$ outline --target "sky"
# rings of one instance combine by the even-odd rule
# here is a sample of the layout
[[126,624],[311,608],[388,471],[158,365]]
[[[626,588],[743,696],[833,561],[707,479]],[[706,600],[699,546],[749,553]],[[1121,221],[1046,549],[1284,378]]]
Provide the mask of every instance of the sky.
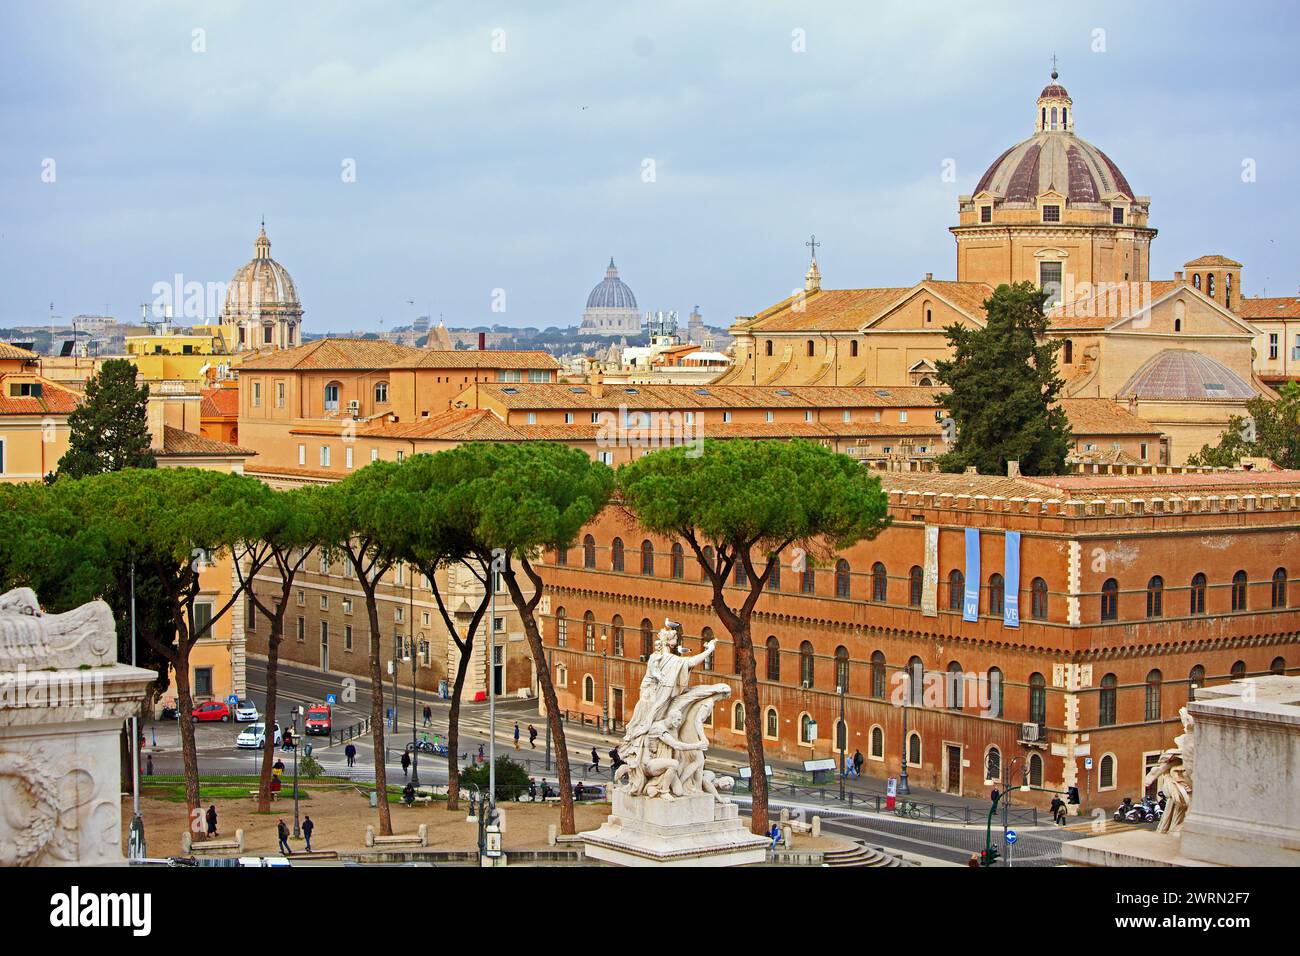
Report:
[[1190,258],[1217,252],[1242,261],[1245,294],[1295,295],[1300,278],[1290,224],[1300,220],[1297,42],[1300,8],[1259,3],[948,4],[913,2],[468,2],[43,2],[0,7],[0,326],[27,324],[105,311],[129,322],[181,281],[218,290],[249,257],[263,215],[274,255],[293,275],[304,309],[304,332],[381,331],[429,313],[452,327],[574,325],[612,255],[643,311],[699,308],[709,324],[725,326],[801,288],[813,233],[825,288],[911,286],[926,274],[954,278],[956,202],[1005,149],[1028,136],[1053,55],[1074,103],[1077,134],[1103,149],[1151,204],[1153,278],[1168,277]]

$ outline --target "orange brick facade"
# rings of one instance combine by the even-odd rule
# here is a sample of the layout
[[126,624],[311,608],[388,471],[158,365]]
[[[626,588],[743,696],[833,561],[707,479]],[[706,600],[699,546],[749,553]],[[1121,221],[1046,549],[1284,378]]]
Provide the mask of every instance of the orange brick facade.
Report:
[[[885,475],[893,524],[876,539],[846,550],[847,576],[831,560],[816,567],[808,586],[784,558],[779,587],[760,598],[752,625],[767,753],[791,760],[837,755],[838,685],[847,670],[844,706],[848,754],[860,748],[872,776],[898,775],[903,749],[902,673],[911,658],[921,659],[927,696],[906,710],[908,735],[918,735],[908,767],[911,784],[970,795],[987,792],[998,773],[988,773],[991,747],[1017,783],[1027,765],[1034,785],[1057,790],[1076,785],[1084,802],[1106,805],[1139,793],[1145,766],[1179,733],[1178,709],[1187,702],[1190,686],[1283,669],[1293,673],[1300,662],[1300,585],[1294,585],[1300,474],[1270,476],[1154,476],[1140,488],[1105,488],[1107,480],[1080,477],[1034,481],[947,475]],[[636,704],[646,637],[667,618],[683,622],[687,651],[695,653],[710,635],[720,641],[709,679],[729,680],[740,694],[730,639],[710,609],[710,592],[690,551],[676,559],[670,542],[645,536],[621,508],[609,508],[563,558],[548,554],[545,641],[552,649],[561,707],[591,715],[627,716]],[[1020,627],[1011,628],[990,611],[1008,529],[1021,532]],[[980,620],[963,622],[959,599],[951,604],[949,574],[964,567],[964,528],[981,528]],[[731,704],[714,715],[713,738],[719,745],[743,749]],[[937,535],[933,612],[924,611],[927,527]],[[1002,707],[988,700],[992,668],[1000,672]],[[1041,723],[1045,741],[1023,744],[1025,723]],[[805,714],[819,725],[815,741],[803,741]],[[957,710],[945,688],[961,685],[964,705]],[[769,664],[768,637],[778,643],[777,664]],[[651,541],[653,561],[643,566],[642,544]],[[614,569],[617,538],[623,549],[621,572]],[[951,667],[964,677],[946,679]]]

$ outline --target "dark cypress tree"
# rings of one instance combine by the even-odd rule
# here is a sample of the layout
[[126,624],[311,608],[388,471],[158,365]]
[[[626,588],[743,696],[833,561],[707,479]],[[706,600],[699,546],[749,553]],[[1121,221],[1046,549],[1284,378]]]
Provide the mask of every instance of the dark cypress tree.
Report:
[[151,439],[147,422],[148,384],[136,385],[136,367],[127,359],[106,360],[99,372],[87,382],[84,401],[69,415],[69,448],[58,464],[58,476],[78,478],[130,468],[153,468],[157,464],[151,450]]
[[982,474],[1004,474],[1009,460],[1018,460],[1025,475],[1047,475],[1064,473],[1071,432],[1063,409],[1053,406],[1063,385],[1056,372],[1055,354],[1061,343],[1047,339],[1048,322],[1042,309],[1047,294],[1028,282],[999,286],[984,304],[988,321],[983,329],[971,329],[955,324],[944,329],[954,358],[937,362],[938,377],[951,391],[936,398],[946,408],[957,428],[955,447],[937,460],[943,471],[959,472],[972,465]]

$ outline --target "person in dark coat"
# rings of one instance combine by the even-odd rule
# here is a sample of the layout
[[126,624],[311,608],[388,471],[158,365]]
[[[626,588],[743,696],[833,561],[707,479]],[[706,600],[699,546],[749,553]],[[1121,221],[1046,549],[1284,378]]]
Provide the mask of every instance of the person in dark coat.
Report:
[[581,781],[575,786],[575,799],[579,801],[583,800],[583,795],[585,791],[584,783]]
[[354,767],[357,751],[355,745],[351,743],[348,743],[345,748],[345,755],[348,767]]
[[407,752],[403,751],[401,758],[401,765],[403,772],[405,778],[408,774],[411,763],[411,758]]
[[861,754],[860,750],[855,750],[852,760],[855,770],[855,775],[860,777],[861,771],[864,761],[863,755]]
[[423,709],[424,726],[431,726],[432,711],[430,706],[426,704]]
[[210,838],[218,835],[218,816],[214,805],[210,805],[206,813],[207,834]]
[[310,816],[306,816],[301,827],[306,843],[306,852],[312,852],[311,841],[312,833],[314,829],[314,824]]
[[594,745],[591,750],[592,763],[589,766],[589,771],[600,772],[600,760],[597,748]]
[[278,821],[277,830],[280,851],[286,855],[292,855],[292,851],[288,843],[289,829],[282,818]]
[[537,788],[535,780],[533,778],[529,778],[528,790],[528,794],[530,801],[536,801],[537,797]]
[[621,758],[617,747],[612,747],[609,752],[611,763],[611,772],[612,776],[616,776],[619,768],[627,763]]
[[538,733],[535,727],[531,723],[528,727],[528,732],[531,749],[536,749],[536,740]]

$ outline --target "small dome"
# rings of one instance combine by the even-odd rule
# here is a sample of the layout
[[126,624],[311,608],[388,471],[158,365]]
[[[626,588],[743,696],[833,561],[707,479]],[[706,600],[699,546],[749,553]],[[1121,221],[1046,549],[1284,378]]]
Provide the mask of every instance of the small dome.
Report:
[[249,317],[254,310],[301,313],[301,307],[292,278],[285,267],[270,257],[271,244],[263,226],[256,241],[254,258],[236,271],[227,290],[224,312],[227,317]]
[[1185,401],[1228,400],[1240,401],[1255,397],[1256,391],[1237,374],[1213,358],[1193,350],[1171,349],[1159,352],[1141,366],[1119,391],[1118,398],[1136,397],[1141,400],[1164,400]]
[[626,309],[637,310],[636,299],[629,287],[619,278],[617,269],[611,257],[605,278],[591,291],[587,301],[587,308]]

